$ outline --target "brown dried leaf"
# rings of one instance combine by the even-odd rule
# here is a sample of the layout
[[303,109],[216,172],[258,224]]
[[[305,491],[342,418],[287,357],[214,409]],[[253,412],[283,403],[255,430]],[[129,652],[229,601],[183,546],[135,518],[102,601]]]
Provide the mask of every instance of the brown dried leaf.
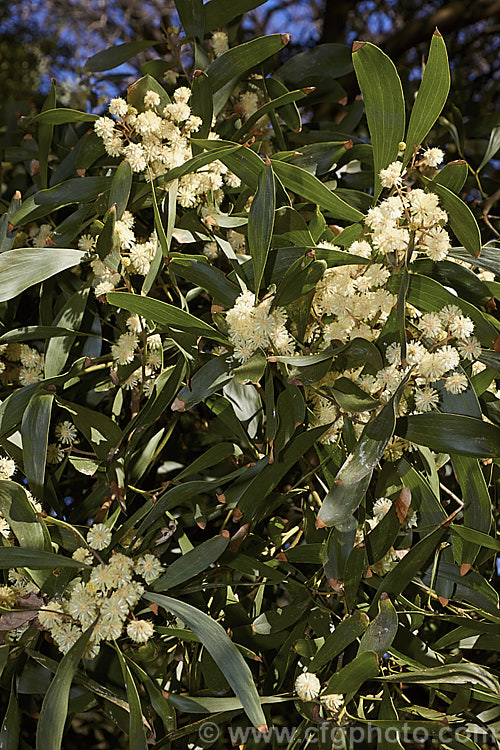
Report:
[[406,519],[411,502],[411,491],[409,487],[404,487],[401,491],[398,497],[395,502],[395,506],[396,514],[401,525]]

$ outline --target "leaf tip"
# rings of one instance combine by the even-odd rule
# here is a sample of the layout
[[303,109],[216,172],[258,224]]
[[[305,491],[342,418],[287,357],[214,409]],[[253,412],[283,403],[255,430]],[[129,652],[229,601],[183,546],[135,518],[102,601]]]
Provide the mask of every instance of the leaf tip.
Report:
[[440,603],[443,607],[446,607],[449,601],[449,599],[443,596],[439,596],[438,599]]
[[326,528],[327,526],[327,525],[323,519],[318,516],[316,520],[316,528],[319,529]]
[[185,406],[185,402],[181,399],[177,397],[176,397],[174,401],[171,406],[171,410],[175,412],[185,412],[186,410]]
[[366,42],[356,40],[356,41],[353,42],[352,48],[352,52],[353,54],[355,53],[364,46],[365,46]]
[[436,27],[433,33],[433,36],[442,37],[442,36],[437,27]]
[[467,574],[471,568],[471,564],[469,563],[462,563],[460,567],[460,575],[463,576]]
[[264,733],[268,732],[268,728],[266,724],[263,724],[256,728],[259,733]]
[[291,38],[291,34],[287,33],[284,33],[279,36],[281,36],[281,40],[284,46],[286,46],[289,42]]

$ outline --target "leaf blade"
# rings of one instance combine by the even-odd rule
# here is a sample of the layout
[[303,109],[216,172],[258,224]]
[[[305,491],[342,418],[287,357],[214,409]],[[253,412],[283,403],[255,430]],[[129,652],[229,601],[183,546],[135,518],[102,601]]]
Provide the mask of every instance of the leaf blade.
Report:
[[379,172],[397,159],[399,143],[404,140],[405,118],[405,110],[402,86],[394,64],[380,49],[371,43],[355,42],[353,46],[353,64],[364,101],[367,120],[373,147],[374,169],[374,200],[378,197],[381,191]]
[[157,604],[176,615],[188,625],[199,638],[220,668],[237,696],[240,700],[250,721],[258,728],[266,726],[266,720],[261,707],[259,696],[255,687],[250,669],[234,644],[228,637],[222,626],[207,615],[187,603],[158,594],[146,593],[144,598]]
[[406,137],[406,148],[402,164],[406,165],[412,156],[416,147],[420,146],[441,113],[446,102],[451,83],[446,47],[443,39],[437,28],[432,37],[428,59],[426,64],[417,96],[411,114]]

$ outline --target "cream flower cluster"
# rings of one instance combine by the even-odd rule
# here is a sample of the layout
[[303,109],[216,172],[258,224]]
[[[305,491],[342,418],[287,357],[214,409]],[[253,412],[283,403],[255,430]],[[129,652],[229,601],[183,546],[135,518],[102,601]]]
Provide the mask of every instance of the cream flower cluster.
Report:
[[242,362],[247,361],[259,348],[288,355],[294,353],[294,342],[286,327],[287,315],[284,308],[278,307],[271,310],[272,298],[268,298],[259,304],[255,306],[255,296],[251,291],[246,291],[237,298],[234,307],[228,310],[225,317],[229,328],[229,337],[234,349],[234,357]]
[[[408,381],[398,408],[398,414],[427,412],[439,406],[440,396],[435,386],[438,380],[442,382],[445,390],[453,394],[460,394],[469,387],[467,376],[458,369],[462,360],[476,361],[481,353],[481,345],[474,335],[474,322],[455,305],[447,305],[439,311],[415,317],[412,322],[415,337],[407,342],[405,362],[402,362],[401,345],[395,342],[387,347],[385,354],[388,364],[373,374],[365,374],[362,367],[343,371],[329,371],[308,393],[313,412],[312,426],[331,425],[319,441],[330,445],[338,440],[344,423],[344,417],[348,416],[358,439],[370,416],[380,409],[350,413],[340,407],[332,396],[331,389],[339,378],[348,378],[368,395],[379,400],[383,404],[388,402],[406,375]],[[409,444],[400,438],[393,438],[383,456],[389,460],[396,460],[402,455],[403,449],[409,449]]]
[[120,335],[111,348],[115,366],[126,365],[132,363],[136,357],[141,357],[142,365],[128,375],[122,384],[124,388],[131,389],[141,383],[145,393],[149,396],[153,389],[157,373],[163,365],[163,346],[160,334],[146,335],[146,343],[144,347],[140,347],[139,334],[143,333],[147,334],[147,324],[145,319],[137,315],[131,315],[127,320],[128,331]]
[[[156,233],[154,230],[147,239],[141,239],[136,236],[133,229],[136,218],[128,211],[124,211],[123,215],[115,224],[115,236],[119,250],[119,257],[121,265],[121,274],[116,267],[116,255],[112,252],[103,259],[95,258],[90,264],[94,275],[93,284],[95,295],[99,297],[115,289],[120,283],[124,272],[146,276],[149,271],[157,250],[158,245]],[[93,249],[95,242],[90,235],[82,235],[78,243],[80,249],[84,248],[89,251]]]
[[[327,269],[316,287],[312,306],[318,323],[309,328],[309,340],[317,340],[320,335],[325,346],[335,339],[344,343],[356,337],[364,338],[371,341],[377,338],[396,301],[396,296],[383,288],[390,276],[390,271],[379,262],[360,265],[345,265]],[[348,249],[352,253],[368,259],[371,255],[371,249],[367,241],[357,241]],[[324,249],[338,249],[328,243],[322,243],[318,246]]]
[[57,442],[52,442],[47,445],[47,463],[52,464],[60,463],[63,459],[65,454],[64,449],[66,446],[70,448],[73,444],[78,443],[77,430],[74,424],[69,420],[64,420],[56,425],[54,430],[55,436]]
[[[117,553],[112,555],[109,563],[97,563],[86,577],[76,578],[72,583],[70,591],[61,600],[53,599],[44,604],[37,615],[40,625],[49,632],[62,653],[66,653],[85,630],[95,623],[84,657],[88,659],[94,658],[98,653],[102,642],[115,640],[123,635],[124,629],[132,642],[146,643],[154,632],[154,625],[148,620],[137,618],[132,614],[144,591],[144,585],[138,579],[148,583],[156,579],[164,569],[156,555],[146,554],[134,560],[126,555]],[[99,550],[106,548],[111,541],[111,531],[103,524],[95,524],[88,532],[87,540],[90,547]],[[76,560],[89,564],[89,551],[81,546],[73,555]]]
[[[443,227],[448,221],[447,213],[440,208],[438,196],[418,188],[402,187],[404,173],[402,162],[395,161],[380,172],[381,183],[383,187],[395,189],[396,194],[390,196],[367,212],[365,221],[371,235],[371,240],[375,248],[386,255],[394,254],[398,260],[407,252],[411,234],[414,240],[414,246],[417,251],[424,253],[433,261],[441,261],[446,257],[451,245],[449,235]],[[429,165],[429,158],[434,165],[436,159],[429,155],[424,164]]]
[[40,353],[37,349],[26,344],[13,343],[0,345],[0,355],[3,355],[6,361],[0,361],[0,373],[2,381],[6,384],[14,382],[22,386],[40,382],[44,376],[44,355]]
[[[321,687],[321,683],[318,677],[313,673],[305,671],[297,676],[294,687],[298,697],[303,701],[313,701],[320,695]],[[344,696],[340,694],[325,694],[320,696],[321,704],[331,713],[338,714],[344,705]]]
[[[114,157],[122,157],[128,160],[133,171],[145,174],[147,180],[155,179],[182,165],[193,157],[190,138],[202,126],[202,119],[192,114],[189,102],[191,91],[186,87],[178,87],[173,94],[173,100],[162,108],[160,97],[155,91],[148,91],[144,98],[144,111],[140,112],[121,98],[112,99],[109,104],[109,116],[97,118],[93,129],[102,140],[108,154]],[[208,193],[221,200],[223,183],[238,187],[239,181],[221,161],[214,162],[180,178],[178,185],[177,198],[181,206],[188,208],[197,206]],[[210,138],[217,138],[216,133],[209,133]]]

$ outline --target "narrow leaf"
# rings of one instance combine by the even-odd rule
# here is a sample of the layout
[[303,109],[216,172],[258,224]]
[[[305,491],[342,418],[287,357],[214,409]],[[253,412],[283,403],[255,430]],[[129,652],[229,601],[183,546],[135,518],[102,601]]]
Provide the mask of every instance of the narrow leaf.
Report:
[[434,181],[426,181],[427,188],[439,196],[440,203],[444,209],[448,214],[450,227],[457,238],[468,251],[474,256],[479,256],[481,252],[481,238],[479,228],[475,218],[468,205],[450,190],[445,186]]
[[274,217],[276,200],[273,168],[269,163],[259,177],[258,187],[250,209],[248,221],[248,242],[254,270],[254,279],[255,292],[257,300],[270,246],[274,225]]
[[68,268],[78,265],[85,253],[74,249],[52,248],[19,248],[0,253],[0,302],[9,300],[17,296],[28,288]]
[[288,43],[289,37],[283,34],[273,34],[268,36],[261,37],[239,45],[226,52],[212,62],[206,72],[209,77],[213,89],[215,93],[231,80],[239,77],[279,51]]
[[203,41],[205,26],[204,9],[203,0],[176,0],[175,5],[187,37],[191,39],[197,39]]
[[128,201],[132,185],[132,172],[129,161],[125,159],[120,162],[115,172],[111,186],[108,203],[108,209],[115,205],[116,207],[116,220],[120,219],[127,206]]
[[401,83],[393,62],[374,44],[363,42],[353,42],[353,64],[364,101],[368,126],[373,146],[374,172],[374,200],[378,197],[381,191],[379,172],[397,159],[399,143],[404,140],[405,118],[405,107]]
[[37,549],[31,549],[16,547],[0,547],[0,568],[3,569],[24,567],[35,570],[44,569],[70,568],[75,569],[79,569],[87,566],[71,558]]
[[136,684],[130,671],[119,648],[115,646],[118,657],[127,693],[127,698],[129,706],[129,750],[147,750],[147,744],[142,715],[141,706]]
[[306,199],[318,205],[333,218],[356,222],[362,220],[363,214],[350,206],[333,192],[316,177],[300,167],[274,159],[272,161],[274,171],[286,187]]
[[479,172],[492,158],[500,148],[500,126],[494,128],[491,132],[489,142],[486,151],[477,171]]
[[365,651],[375,651],[380,657],[388,650],[396,634],[398,627],[398,617],[395,609],[392,603],[388,597],[384,598],[381,597],[379,604],[379,611],[376,617],[370,624],[364,633],[361,639],[358,653]]
[[[40,122],[38,129],[38,146],[39,152],[38,156],[39,162],[39,166],[40,184],[43,190],[48,187],[48,162],[54,129],[53,125],[47,122]],[[44,102],[42,108],[42,112],[56,108],[56,89],[55,82],[53,79],[50,91]]]
[[112,292],[107,294],[108,303],[140,315],[161,325],[184,331],[223,343],[227,343],[227,339],[212,327],[196,317],[170,304],[150,298],[123,292]]
[[217,560],[227,547],[229,540],[229,536],[225,536],[219,535],[198,545],[169,565],[167,571],[157,579],[154,582],[152,586],[155,591],[165,591],[181,584],[193,577],[198,576]]
[[39,114],[32,118],[31,122],[38,122],[50,125],[57,125],[78,122],[95,122],[99,117],[99,115],[83,112],[69,108],[55,108],[42,110]]
[[94,626],[92,626],[82,634],[78,640],[63,657],[59,665],[56,673],[48,689],[43,701],[37,726],[36,735],[36,750],[59,750],[62,746],[63,735],[68,709],[70,688],[78,666]]
[[126,62],[144,50],[162,43],[163,42],[152,40],[143,40],[123,43],[101,51],[89,58],[85,64],[86,70],[93,73],[100,72],[112,69]]
[[368,625],[369,621],[366,614],[358,610],[340,623],[326,638],[324,643],[314,656],[308,666],[309,671],[314,672],[318,670],[330,661],[334,659],[342,652],[358,637],[364,633]]
[[367,680],[372,679],[378,675],[379,669],[377,654],[372,651],[365,651],[358,655],[349,663],[331,677],[325,690],[322,695],[327,695],[332,693],[339,694],[353,693],[357,692],[363,683]]
[[318,527],[329,526],[337,526],[346,522],[357,508],[368,487],[373,471],[394,431],[396,420],[395,415],[401,392],[401,385],[394,397],[385,405],[378,415],[367,424],[353,452],[344,463],[338,473],[334,484],[325,497],[319,512],[317,522]]
[[54,393],[40,392],[33,395],[23,417],[21,429],[23,444],[24,471],[26,475],[30,489],[36,497],[43,500],[43,496],[48,438]]
[[446,102],[450,87],[450,74],[446,48],[443,38],[436,28],[432,38],[428,59],[425,66],[420,87],[412,111],[406,137],[406,149],[402,164],[407,164],[413,156],[416,147],[420,146],[441,113]]
[[182,620],[199,638],[225,676],[237,696],[240,700],[249,719],[257,728],[266,727],[266,721],[250,669],[234,644],[229,638],[222,626],[204,613],[187,603],[158,594],[146,593],[144,599],[156,603]]
[[500,456],[500,429],[492,424],[472,417],[441,413],[415,415],[398,419],[396,423],[396,434],[412,442],[426,446],[438,452],[448,453],[457,453],[461,455],[483,458]]

